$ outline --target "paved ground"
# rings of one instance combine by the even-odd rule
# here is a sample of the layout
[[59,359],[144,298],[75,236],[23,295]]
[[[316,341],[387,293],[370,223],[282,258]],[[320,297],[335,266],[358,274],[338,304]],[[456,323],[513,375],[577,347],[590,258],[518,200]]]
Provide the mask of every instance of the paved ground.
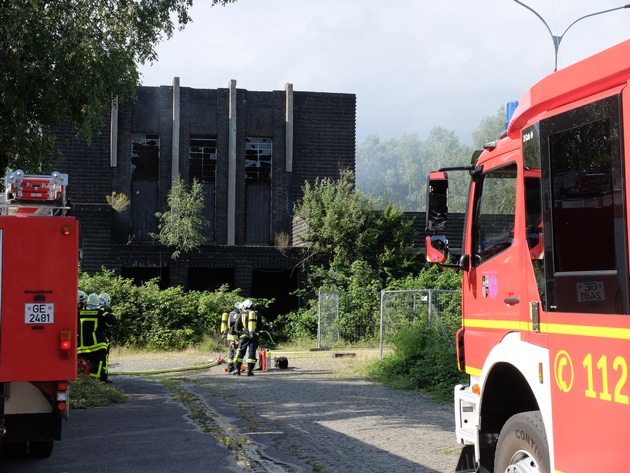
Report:
[[128,403],[99,408],[72,411],[70,420],[63,425],[62,441],[56,442],[51,457],[47,459],[30,459],[0,460],[0,473],[136,473],[143,472],[160,473],[209,472],[226,473],[243,471],[229,452],[215,437],[200,432],[197,425],[186,418],[187,410],[171,400],[171,393],[163,384],[132,377],[120,377],[115,383],[129,395]]
[[[221,367],[163,375],[175,380],[179,388],[191,394],[198,404],[202,403],[215,424],[208,429],[225,438],[228,444],[237,445],[232,451],[249,458],[254,471],[305,471],[357,473],[372,472],[454,472],[460,448],[455,441],[452,406],[433,402],[422,394],[392,390],[358,376],[356,368],[376,353],[356,353],[356,357],[334,357],[332,352],[322,352],[316,355],[312,353],[287,353],[289,370],[272,369],[265,372],[257,371],[254,377],[228,376]],[[113,369],[122,371],[136,369],[156,369],[159,362],[141,358],[119,357]],[[207,362],[209,357],[202,354],[181,354],[181,359],[160,360],[160,367],[193,365]],[[265,460],[264,448],[270,448],[270,457],[286,454],[282,459],[285,463]],[[300,463],[307,463],[306,471]]]
[[[372,355],[357,354],[357,358],[334,358],[332,353],[287,354],[290,368],[256,372],[255,377],[228,376],[221,365],[213,368],[182,371],[150,376],[112,375],[113,382],[129,395],[129,403],[102,408],[72,411],[70,422],[64,424],[64,439],[57,443],[50,460],[3,460],[0,464],[0,473],[106,473],[253,472],[290,473],[315,472],[324,473],[407,472],[430,473],[454,471],[459,451],[453,432],[452,405],[436,404],[421,394],[391,390],[356,375],[356,367]],[[205,365],[212,356],[194,351],[165,356],[112,354],[112,370],[121,373],[134,371]],[[93,425],[101,425],[100,430],[94,430]]]

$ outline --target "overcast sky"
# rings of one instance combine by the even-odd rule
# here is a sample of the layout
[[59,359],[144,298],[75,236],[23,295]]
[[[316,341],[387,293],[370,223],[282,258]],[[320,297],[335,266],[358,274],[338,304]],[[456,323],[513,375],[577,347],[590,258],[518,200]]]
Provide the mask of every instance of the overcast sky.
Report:
[[[283,90],[286,83],[292,83],[295,91],[354,93],[357,97],[357,144],[374,133],[383,140],[414,132],[423,140],[435,125],[454,131],[464,144],[472,143],[472,133],[484,118],[494,114],[501,105],[520,98],[526,89],[554,70],[554,51],[552,39],[544,23],[530,11],[511,0],[242,0],[224,7],[208,7],[206,0],[196,0],[191,12],[193,23],[158,46],[159,61],[140,68],[143,86],[171,85],[174,77],[180,77],[180,86],[198,88],[226,88],[230,79],[236,79],[237,87],[255,91]],[[582,19],[568,30],[559,47],[558,68],[563,68],[592,54],[630,38],[630,8]],[[625,0],[522,0],[544,18],[554,35],[561,36],[573,21],[585,15],[625,5]]]

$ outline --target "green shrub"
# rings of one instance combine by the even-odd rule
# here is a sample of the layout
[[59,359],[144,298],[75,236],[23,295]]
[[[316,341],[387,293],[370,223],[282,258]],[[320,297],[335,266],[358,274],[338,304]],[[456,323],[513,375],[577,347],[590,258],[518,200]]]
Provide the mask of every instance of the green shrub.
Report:
[[[180,349],[203,343],[209,338],[217,337],[219,333],[222,313],[231,311],[235,303],[243,299],[239,290],[229,291],[226,285],[214,292],[204,291],[185,291],[180,287],[173,287],[161,290],[156,281],[151,281],[140,286],[135,286],[132,280],[116,275],[113,270],[102,269],[98,274],[79,273],[79,288],[89,294],[107,292],[111,297],[111,307],[119,322],[114,328],[112,338],[114,345],[155,350],[165,350]],[[264,299],[255,299],[260,308],[267,306],[271,301]]]
[[[431,393],[440,399],[451,400],[453,396],[453,386],[466,381],[466,376],[458,371],[455,344],[455,333],[461,326],[461,299],[445,293],[443,299],[440,293],[433,295],[439,299],[440,313],[439,324],[435,319],[432,328],[428,328],[427,319],[428,314],[426,308],[422,307],[414,313],[414,323],[398,330],[393,336],[394,351],[382,360],[372,363],[368,368],[369,374],[388,385],[402,389],[416,389]],[[426,265],[418,276],[411,276],[391,282],[387,289],[406,290],[429,289],[452,290],[461,290],[461,273],[455,270],[441,268],[436,265]],[[409,315],[405,311],[403,319]]]
[[441,400],[451,400],[454,385],[465,381],[465,376],[458,371],[455,348],[442,336],[434,330],[430,330],[419,324],[399,331],[395,337],[394,346],[394,351],[382,360],[372,363],[368,368],[369,375],[390,386],[402,389],[413,389],[431,393]]
[[277,338],[276,342],[284,341],[291,339],[312,339],[317,336],[318,320],[317,304],[316,302],[308,307],[301,308],[288,314],[280,315],[276,321],[277,330],[282,336]]

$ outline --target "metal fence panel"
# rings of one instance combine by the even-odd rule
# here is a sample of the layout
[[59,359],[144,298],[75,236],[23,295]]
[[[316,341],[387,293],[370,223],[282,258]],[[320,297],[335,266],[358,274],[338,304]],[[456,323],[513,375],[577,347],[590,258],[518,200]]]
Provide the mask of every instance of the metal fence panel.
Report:
[[317,348],[328,348],[358,346],[375,348],[378,344],[379,316],[379,292],[350,293],[342,292],[319,291]]
[[320,291],[319,295],[317,348],[360,347],[378,347],[382,359],[383,348],[392,345],[396,333],[406,327],[421,325],[432,331],[438,336],[444,337],[452,347],[455,332],[461,325],[461,292],[457,291],[428,289],[424,290],[407,290],[355,293]]

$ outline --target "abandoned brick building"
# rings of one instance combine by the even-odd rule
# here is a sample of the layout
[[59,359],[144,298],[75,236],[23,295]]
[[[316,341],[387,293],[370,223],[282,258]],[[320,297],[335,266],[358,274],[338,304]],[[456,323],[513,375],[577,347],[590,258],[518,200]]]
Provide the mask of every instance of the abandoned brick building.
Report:
[[[276,313],[283,313],[294,307],[296,301],[288,294],[297,287],[300,275],[296,257],[283,254],[274,244],[277,239],[292,242],[294,204],[301,198],[304,182],[326,177],[337,178],[344,169],[355,170],[356,96],[351,94],[294,91],[290,83],[282,90],[263,92],[238,89],[233,79],[225,89],[197,89],[181,87],[176,77],[171,86],[140,87],[135,101],[113,108],[109,122],[89,143],[76,137],[70,129],[60,132],[63,160],[56,169],[69,175],[68,195],[73,213],[81,223],[81,269],[93,273],[104,267],[141,282],[158,277],[162,287],[180,285],[188,289],[214,289],[224,284],[241,289],[243,296],[277,298]],[[168,210],[167,197],[174,178],[178,174],[188,183],[196,179],[202,184],[205,198],[204,216],[210,222],[204,233],[209,242],[200,249],[171,259],[172,250],[157,243],[150,235],[158,231],[155,213]],[[129,196],[130,205],[122,211],[115,211],[105,200],[113,192]]]

